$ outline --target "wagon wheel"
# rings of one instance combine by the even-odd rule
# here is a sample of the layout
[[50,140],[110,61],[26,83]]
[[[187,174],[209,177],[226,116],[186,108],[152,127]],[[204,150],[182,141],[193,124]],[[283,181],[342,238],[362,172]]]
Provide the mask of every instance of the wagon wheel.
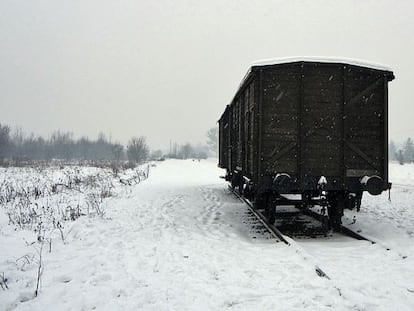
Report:
[[253,202],[253,206],[255,210],[263,209],[265,207],[266,199],[265,201],[265,196],[261,194],[256,194],[256,195]]
[[342,223],[341,220],[342,217],[345,204],[345,193],[342,191],[336,191],[334,192],[328,193],[328,208],[329,224],[331,228],[335,229],[339,229]]
[[253,190],[251,185],[247,184],[246,185],[246,186],[243,191],[243,194],[246,199],[251,200],[253,198],[254,194]]
[[348,193],[345,197],[345,204],[344,208],[346,209],[353,210],[357,205],[357,200],[356,195],[352,193],[353,194]]
[[244,181],[243,177],[239,176],[238,185],[237,184],[238,188],[238,191],[240,195],[243,195],[244,189]]
[[275,200],[274,200],[272,195],[270,194],[266,194],[265,216],[268,221],[269,224],[273,225],[275,221],[276,217],[276,209]]
[[237,175],[235,174],[234,173],[231,177],[231,186],[234,191],[237,185]]

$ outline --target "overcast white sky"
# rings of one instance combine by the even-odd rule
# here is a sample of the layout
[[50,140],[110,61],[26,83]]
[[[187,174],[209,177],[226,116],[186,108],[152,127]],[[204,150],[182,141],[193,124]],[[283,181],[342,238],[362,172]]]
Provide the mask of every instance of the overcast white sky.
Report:
[[71,131],[78,137],[85,134],[94,139],[100,130],[125,144],[133,135],[146,135],[152,148],[168,148],[170,139],[179,142],[204,143],[206,130],[213,126],[232,97],[251,62],[258,59],[293,56],[331,56],[361,59],[385,64],[393,68],[396,78],[390,85],[390,137],[399,140],[408,136],[414,137],[414,1],[357,0],[343,1],[327,0],[291,1],[214,0],[204,1],[176,0],[139,1],[75,0],[0,0],[0,123],[22,127],[24,131],[48,136],[55,129]]

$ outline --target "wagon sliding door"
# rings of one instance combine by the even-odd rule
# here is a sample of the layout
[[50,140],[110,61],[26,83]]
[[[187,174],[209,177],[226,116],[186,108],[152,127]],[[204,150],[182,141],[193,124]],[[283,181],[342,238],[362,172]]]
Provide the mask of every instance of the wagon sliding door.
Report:
[[388,182],[387,143],[388,139],[387,130],[387,86],[388,78],[380,72],[370,69],[347,66],[345,72],[345,79],[347,82],[345,86],[345,95],[346,103],[344,112],[345,114],[345,131],[344,141],[345,145],[346,173],[346,177],[351,177],[369,175],[378,175]]
[[286,64],[271,68],[262,72],[262,80],[263,95],[261,109],[260,113],[261,117],[261,133],[260,162],[259,162],[261,174],[264,176],[276,173],[287,173],[295,177],[298,173],[298,138],[299,130],[298,117],[300,94],[301,73],[299,64]]
[[299,170],[301,173],[301,181],[304,188],[314,188],[318,180],[321,175],[328,177],[328,184],[332,187],[342,187],[343,181],[343,120],[343,71],[342,66],[335,64],[307,63],[302,66],[301,126],[299,135],[300,143],[300,153]]
[[387,181],[387,146],[383,144],[387,139],[387,122],[385,118],[387,106],[387,77],[380,72],[375,70],[348,65],[337,64],[308,63],[304,64],[302,80],[301,124],[300,135],[300,170],[304,187],[314,185],[322,174],[328,178],[328,186],[332,189],[343,189],[348,178],[369,175],[379,175]]

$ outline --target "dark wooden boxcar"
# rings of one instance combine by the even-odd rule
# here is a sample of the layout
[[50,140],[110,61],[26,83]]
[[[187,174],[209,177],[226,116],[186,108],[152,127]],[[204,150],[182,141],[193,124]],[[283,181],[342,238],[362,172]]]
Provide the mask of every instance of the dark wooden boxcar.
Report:
[[277,61],[253,65],[242,82],[239,89],[219,120],[219,166],[227,170],[226,178],[260,208],[265,208],[270,221],[274,221],[275,209],[282,194],[300,194],[303,207],[322,203],[317,198],[326,200],[331,226],[339,225],[344,208],[360,208],[363,190],[373,194],[379,194],[390,187],[388,180],[388,82],[394,79],[392,71],[382,67],[341,60],[324,60],[296,59],[285,61]]

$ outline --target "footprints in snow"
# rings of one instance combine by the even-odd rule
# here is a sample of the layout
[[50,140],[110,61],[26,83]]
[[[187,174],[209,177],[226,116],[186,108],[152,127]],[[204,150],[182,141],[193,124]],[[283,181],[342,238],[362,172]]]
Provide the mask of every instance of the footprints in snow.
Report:
[[156,203],[153,208],[159,209],[155,212],[156,218],[152,219],[157,226],[154,230],[156,236],[161,236],[160,228],[164,228],[164,229],[172,227],[174,228],[177,226],[175,222],[175,210],[182,208],[182,204],[184,203],[184,195],[178,194],[180,195],[174,195],[170,198],[169,198],[164,202],[159,205],[159,208]]
[[57,277],[56,278],[55,276],[54,281],[61,283],[68,283],[72,281],[72,277],[68,275],[62,275]]
[[216,194],[214,194],[213,189],[204,187],[200,188],[201,194],[202,192],[203,200],[207,203],[202,206],[202,210],[200,215],[195,219],[200,223],[206,226],[216,224],[220,224],[222,214],[219,209],[222,207],[222,203]]
[[222,214],[219,212],[217,206],[213,205],[206,205],[208,206],[203,207],[203,211],[201,216],[197,219],[204,225],[209,225],[221,223],[220,222]]
[[161,209],[163,210],[167,209],[174,208],[184,202],[183,201],[184,196],[182,195],[177,195],[168,200],[161,205]]

